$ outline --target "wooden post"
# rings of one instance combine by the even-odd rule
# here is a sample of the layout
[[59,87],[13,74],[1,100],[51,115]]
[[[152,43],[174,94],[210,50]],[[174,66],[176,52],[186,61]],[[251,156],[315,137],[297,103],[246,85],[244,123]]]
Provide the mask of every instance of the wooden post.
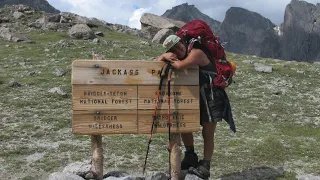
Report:
[[97,180],[103,180],[103,157],[102,140],[102,136],[100,135],[92,135],[91,138],[91,144],[93,156],[92,159],[92,171],[94,174]]
[[170,162],[171,168],[171,180],[178,180],[180,179],[181,163],[181,151],[180,147],[181,145],[180,134],[176,133],[172,133],[171,136],[171,148],[172,146],[171,153],[171,164]]

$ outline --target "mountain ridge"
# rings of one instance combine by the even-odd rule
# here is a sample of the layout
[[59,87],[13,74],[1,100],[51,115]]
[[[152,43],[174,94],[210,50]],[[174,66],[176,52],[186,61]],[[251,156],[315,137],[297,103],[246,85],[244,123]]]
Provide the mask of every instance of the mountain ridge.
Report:
[[16,5],[21,4],[26,5],[33,8],[34,9],[47,12],[48,13],[52,13],[57,14],[55,13],[60,13],[60,11],[53,7],[48,1],[44,0],[1,0],[0,3],[0,8],[4,7],[6,5]]

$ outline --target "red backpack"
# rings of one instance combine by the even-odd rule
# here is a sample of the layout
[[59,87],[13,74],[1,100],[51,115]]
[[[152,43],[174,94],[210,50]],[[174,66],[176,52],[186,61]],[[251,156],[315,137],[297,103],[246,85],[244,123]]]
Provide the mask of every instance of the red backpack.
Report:
[[200,20],[192,20],[179,29],[179,31],[175,34],[179,37],[188,41],[188,53],[191,51],[195,42],[198,42],[204,46],[204,51],[208,57],[211,62],[216,65],[216,73],[213,79],[212,87],[224,88],[233,82],[232,81],[233,72],[232,69],[231,64],[227,61],[224,49],[220,42],[218,37],[215,36],[210,28],[204,21]]

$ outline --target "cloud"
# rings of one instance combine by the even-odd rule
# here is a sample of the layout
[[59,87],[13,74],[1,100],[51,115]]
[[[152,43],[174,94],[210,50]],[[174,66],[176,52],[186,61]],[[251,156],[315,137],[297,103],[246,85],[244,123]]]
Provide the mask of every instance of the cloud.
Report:
[[[289,4],[292,0],[267,0],[269,1],[261,0],[159,0],[155,1],[137,0],[119,0],[117,1],[111,0],[48,0],[50,4],[62,11],[66,11],[89,17],[95,17],[106,21],[107,22],[128,25],[136,28],[140,28],[140,24],[139,19],[144,12],[150,12],[157,15],[162,15],[165,11],[183,3],[192,4],[202,12],[212,18],[219,21],[223,21],[227,10],[231,7],[241,7],[260,14],[269,19],[274,23],[278,25],[283,22],[284,12],[287,4]],[[305,0],[308,2],[315,4],[320,2],[320,0]]]
[[152,8],[150,7],[148,8],[140,8],[135,10],[132,15],[129,19],[129,23],[128,26],[132,28],[140,29],[141,27],[140,19],[143,14],[151,10]]
[[[117,2],[106,0],[108,1],[102,0],[89,0],[91,1],[85,0],[59,0],[61,4],[62,3],[71,5],[70,12],[89,17],[93,17],[107,21],[107,22],[127,25],[130,17],[131,16],[134,9],[134,8],[133,4],[129,4],[124,1],[115,1]],[[50,3],[54,1],[53,0],[49,0]]]

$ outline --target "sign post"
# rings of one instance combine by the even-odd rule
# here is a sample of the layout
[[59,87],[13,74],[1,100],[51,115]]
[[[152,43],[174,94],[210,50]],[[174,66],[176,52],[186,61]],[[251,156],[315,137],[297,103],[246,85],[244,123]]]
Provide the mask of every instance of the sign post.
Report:
[[[72,65],[72,133],[79,134],[92,135],[93,166],[98,178],[102,173],[103,162],[101,134],[149,134],[152,124],[152,119],[157,92],[160,80],[161,69],[164,64],[163,62],[149,61],[119,60],[75,60]],[[168,133],[167,122],[169,115],[171,119],[172,145],[172,161],[176,161],[175,165],[171,169],[178,172],[172,174],[180,174],[180,153],[180,133],[192,132],[196,132],[200,130],[199,116],[199,72],[197,67],[186,70],[173,70],[170,91],[170,115],[168,114],[167,89],[167,84],[164,82],[161,91],[154,129],[154,133]]]

